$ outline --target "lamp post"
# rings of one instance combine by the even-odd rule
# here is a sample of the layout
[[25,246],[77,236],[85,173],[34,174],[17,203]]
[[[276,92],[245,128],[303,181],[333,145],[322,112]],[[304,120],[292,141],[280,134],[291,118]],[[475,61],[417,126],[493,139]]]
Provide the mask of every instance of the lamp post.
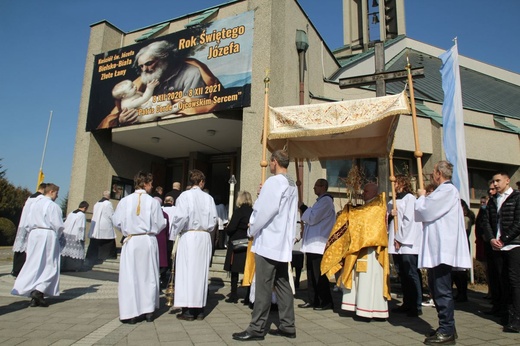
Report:
[[237,182],[234,175],[231,175],[231,177],[228,182],[230,185],[229,199],[228,212],[228,220],[232,220],[231,219],[233,213],[234,197],[234,191],[235,185]]

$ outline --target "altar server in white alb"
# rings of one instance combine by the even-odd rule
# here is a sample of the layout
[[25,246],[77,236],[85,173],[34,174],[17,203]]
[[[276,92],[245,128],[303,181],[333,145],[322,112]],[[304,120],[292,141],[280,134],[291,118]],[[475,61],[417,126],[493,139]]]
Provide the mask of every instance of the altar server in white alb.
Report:
[[103,197],[93,206],[93,213],[89,233],[90,240],[85,260],[86,266],[91,267],[103,260],[117,256],[116,255],[115,234],[112,221],[112,216],[114,212],[113,206],[109,199],[110,195],[110,191],[103,191]]
[[272,153],[269,164],[270,172],[275,175],[268,178],[263,185],[257,200],[254,204],[250,221],[249,236],[254,238],[251,250],[255,255],[255,301],[250,324],[244,331],[231,334],[234,340],[245,341],[264,340],[271,306],[272,292],[274,287],[276,293],[280,323],[277,329],[273,329],[266,331],[271,335],[290,338],[296,338],[294,307],[294,299],[290,281],[293,275],[289,276],[288,265],[291,260],[298,207],[298,194],[295,182],[287,176],[287,168],[289,164],[289,157],[285,151],[277,150]]
[[44,307],[48,307],[48,302],[44,299],[44,295],[49,296],[59,296],[60,262],[60,251],[59,238],[64,227],[62,219],[62,211],[59,205],[54,202],[58,197],[59,187],[54,184],[50,183],[45,188],[44,193],[44,197],[36,201],[32,206],[26,221],[26,229],[28,233],[27,251],[27,256],[26,261],[15,282],[12,294],[31,297],[31,307],[39,306]]
[[438,186],[431,194],[425,197],[426,191],[419,189],[416,193],[420,196],[415,203],[415,220],[423,223],[423,234],[421,250],[419,257],[419,268],[427,268],[428,274],[429,287],[437,310],[439,321],[439,328],[425,339],[424,343],[428,345],[443,344],[454,344],[456,339],[454,312],[454,302],[452,294],[452,269],[457,268],[467,269],[472,267],[465,227],[464,217],[458,190],[452,183],[453,165],[447,161],[439,161],[434,167],[432,176],[434,181]]
[[68,215],[64,224],[65,227],[63,233],[60,243],[63,247],[61,253],[61,272],[70,271],[78,271],[82,269],[85,253],[84,249],[85,233],[86,219],[85,214],[89,206],[88,202],[82,200],[77,209],[72,212]]
[[26,228],[27,217],[29,213],[31,205],[39,199],[44,197],[43,193],[47,184],[45,183],[40,183],[37,192],[28,197],[23,207],[21,216],[15,239],[13,246],[13,267],[11,275],[15,277],[19,274],[25,262],[26,258],[26,249],[27,245],[28,235]]
[[188,321],[205,319],[204,310],[207,300],[209,268],[212,252],[212,240],[211,232],[214,232],[217,224],[217,212],[214,200],[210,195],[203,191],[205,184],[205,176],[201,171],[194,169],[189,172],[189,180],[192,185],[191,189],[182,193],[175,202],[176,207],[174,220],[171,225],[170,239],[174,240],[176,236],[180,235],[177,247],[175,273],[175,292],[174,307],[182,307],[182,312],[176,315],[178,319]]
[[[415,221],[415,212],[414,208],[416,199],[412,192],[412,187],[409,177],[404,175],[397,175],[395,184],[396,194],[396,210],[393,209],[393,200],[388,203],[389,222],[388,233],[389,237],[388,246],[389,254],[393,255],[394,264],[397,265],[403,296],[403,304],[391,310],[394,313],[404,313],[410,317],[417,317],[422,314],[422,284],[420,275],[418,269],[418,256],[420,249],[422,238],[422,223]],[[397,233],[394,225],[397,218]]]
[[149,195],[152,190],[153,175],[141,172],[134,177],[135,192],[120,201],[112,218],[114,226],[122,232],[125,237],[121,252],[118,291],[119,309],[120,319],[123,323],[127,322],[133,324],[144,319],[148,322],[152,322],[155,309],[159,308],[159,258],[156,234],[160,233],[167,225],[159,202]]

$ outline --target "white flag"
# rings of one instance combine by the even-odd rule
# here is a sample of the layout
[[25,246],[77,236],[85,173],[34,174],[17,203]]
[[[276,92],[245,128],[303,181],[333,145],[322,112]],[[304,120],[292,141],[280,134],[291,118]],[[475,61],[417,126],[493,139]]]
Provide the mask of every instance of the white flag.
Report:
[[443,145],[447,160],[454,165],[452,182],[458,189],[461,197],[469,206],[470,202],[468,174],[466,156],[462,98],[457,43],[455,42],[454,46],[449,50],[440,56],[443,64],[440,70],[442,77],[442,87],[444,91],[444,100],[442,108],[443,126]]

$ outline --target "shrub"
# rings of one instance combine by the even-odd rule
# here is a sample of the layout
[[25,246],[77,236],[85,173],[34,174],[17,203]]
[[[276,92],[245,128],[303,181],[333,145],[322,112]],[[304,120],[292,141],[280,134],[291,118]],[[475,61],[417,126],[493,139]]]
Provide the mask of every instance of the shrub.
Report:
[[0,245],[13,245],[14,240],[16,235],[16,227],[14,223],[10,220],[6,218],[0,217]]

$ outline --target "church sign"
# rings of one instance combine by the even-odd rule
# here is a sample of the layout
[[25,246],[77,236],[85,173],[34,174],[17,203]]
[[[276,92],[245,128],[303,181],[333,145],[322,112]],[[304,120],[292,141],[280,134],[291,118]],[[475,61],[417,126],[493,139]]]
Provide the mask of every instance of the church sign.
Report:
[[254,12],[250,11],[236,16],[189,27],[181,31],[147,40],[115,50],[102,53],[95,56],[86,127],[87,131],[130,125],[250,106]]

